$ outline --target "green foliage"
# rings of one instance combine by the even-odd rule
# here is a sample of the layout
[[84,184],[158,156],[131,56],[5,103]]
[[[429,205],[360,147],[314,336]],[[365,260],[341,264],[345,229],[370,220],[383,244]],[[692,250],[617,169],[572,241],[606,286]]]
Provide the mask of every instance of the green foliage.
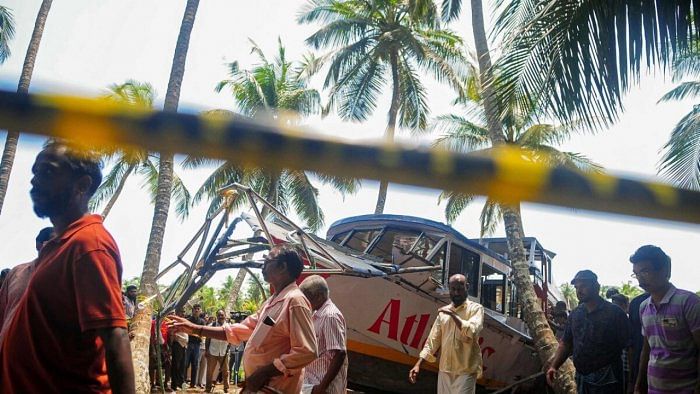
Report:
[[11,10],[4,6],[0,6],[0,64],[4,63],[8,59],[11,54],[9,43],[14,37],[15,33],[15,21]]
[[564,300],[567,304],[569,310],[574,309],[579,303],[574,286],[568,283],[563,283],[565,284],[560,285],[560,290],[564,298]]
[[399,86],[391,86],[399,96],[398,120],[401,126],[416,129],[426,129],[429,112],[425,89],[419,77],[419,70],[456,88],[460,82],[459,70],[464,61],[462,39],[450,30],[440,29],[437,12],[432,1],[383,0],[379,1],[351,0],[310,0],[298,16],[299,23],[322,23],[322,27],[305,41],[315,49],[329,49],[330,53],[323,56],[329,64],[323,88],[330,88],[329,101],[324,109],[324,114],[335,108],[342,118],[354,121],[365,121],[377,108],[377,100],[388,80]]
[[591,129],[609,125],[616,120],[621,108],[622,93],[639,78],[643,63],[649,70],[654,63],[665,67],[677,54],[685,52],[700,30],[700,18],[695,17],[696,9],[689,3],[664,0],[634,1],[527,0],[500,0],[497,5],[500,11],[494,34],[502,36],[504,56],[497,62],[504,85],[499,94],[511,95],[515,91],[522,99],[517,105],[531,108],[533,102],[541,102],[542,108],[566,122],[576,119]]
[[[700,190],[700,106],[695,105],[674,127],[668,140],[663,149],[663,155],[659,167],[660,171],[666,178],[682,187],[696,190]],[[680,81],[687,78],[695,78],[695,80],[681,82],[678,86],[667,93],[659,100],[660,102],[677,101],[691,98],[697,99],[700,95],[700,50],[696,44],[693,52],[684,55],[674,62],[674,81]]]
[[[520,112],[523,108],[516,105],[518,97],[512,97],[503,102],[504,95],[497,101],[504,137],[507,145],[519,147],[529,159],[551,165],[560,165],[588,172],[600,172],[602,167],[579,153],[558,150],[557,146],[565,142],[578,131],[576,123],[561,125],[541,123],[539,118],[540,108],[536,106],[528,108],[526,112]],[[463,109],[464,116],[454,114],[438,116],[431,124],[429,130],[443,132],[435,141],[435,145],[449,150],[467,153],[480,151],[487,152],[491,144],[487,127],[482,88],[478,82],[479,78],[477,67],[472,64],[466,68],[470,71],[459,89],[461,93],[454,103]],[[474,196],[445,190],[439,197],[439,203],[446,199],[445,215],[448,223],[454,222],[461,213],[472,201]],[[487,197],[480,216],[480,236],[492,234],[502,219],[502,213],[497,202]],[[497,79],[494,85],[496,91],[501,88]]]
[[140,277],[134,277],[130,279],[124,279],[122,282],[122,289],[125,290],[127,286],[131,285],[135,285],[138,288],[140,288]]
[[[142,185],[149,193],[152,204],[157,193],[158,167],[158,154],[143,150],[118,147],[108,147],[101,150],[102,159],[111,160],[114,164],[89,202],[89,207],[92,212],[106,202],[118,198],[121,191],[120,186],[134,173],[140,175],[143,181]],[[137,110],[151,110],[157,94],[151,84],[129,79],[121,84],[114,84],[109,87],[104,99],[128,105]],[[191,201],[190,194],[177,174],[173,174],[173,183],[172,196],[175,202],[177,215],[183,220],[188,214]],[[108,212],[102,213],[105,217]]]
[[[320,112],[320,96],[317,91],[308,87],[308,77],[318,66],[318,59],[310,55],[306,57],[303,62],[290,62],[285,55],[285,49],[280,39],[277,55],[273,61],[269,61],[260,48],[252,41],[252,52],[258,55],[260,63],[249,70],[241,70],[236,61],[229,65],[230,79],[224,80],[217,85],[216,90],[230,89],[239,110],[246,115],[286,123],[299,123],[305,116]],[[313,184],[307,173],[303,171],[285,169],[278,171],[243,167],[236,163],[226,161],[221,163],[206,180],[195,194],[191,202],[197,203],[206,197],[210,202],[210,212],[219,208],[226,200],[218,191],[224,186],[235,182],[248,185],[283,213],[293,210],[312,232],[323,226],[324,215],[318,203],[318,190]],[[317,179],[332,186],[343,194],[356,192],[360,185],[359,180],[315,173]],[[232,210],[238,209],[247,202],[245,195],[237,194],[229,197]],[[186,168],[192,168],[210,162],[200,158],[188,157],[182,165]],[[236,116],[219,112],[217,116]]]

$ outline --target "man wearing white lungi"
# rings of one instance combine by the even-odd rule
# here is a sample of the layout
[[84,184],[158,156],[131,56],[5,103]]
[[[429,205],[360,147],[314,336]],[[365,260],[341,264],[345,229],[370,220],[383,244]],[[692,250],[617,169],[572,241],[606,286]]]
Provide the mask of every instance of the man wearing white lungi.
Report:
[[482,361],[481,352],[478,342],[478,335],[483,325],[483,308],[480,304],[467,300],[469,284],[464,275],[457,274],[449,277],[449,292],[452,303],[439,309],[438,313],[428,338],[416,364],[409,372],[409,380],[414,384],[420,371],[421,364],[425,361],[436,362],[435,354],[440,350],[438,382],[438,394],[456,393],[475,394],[476,380],[482,373]]

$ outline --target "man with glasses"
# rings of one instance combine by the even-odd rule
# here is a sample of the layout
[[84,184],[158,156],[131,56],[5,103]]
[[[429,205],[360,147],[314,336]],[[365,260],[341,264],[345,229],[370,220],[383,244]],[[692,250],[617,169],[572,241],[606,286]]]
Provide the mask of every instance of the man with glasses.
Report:
[[226,340],[230,343],[235,344],[247,341],[243,359],[243,364],[246,377],[244,393],[254,393],[260,391],[270,393],[298,393],[302,391],[303,368],[317,358],[317,344],[311,316],[311,305],[299,288],[296,283],[303,270],[303,263],[293,246],[285,244],[273,247],[265,260],[262,270],[264,279],[274,288],[275,294],[266,301],[255,314],[248,317],[242,322],[223,327],[207,327],[193,324],[185,319],[172,316],[171,328],[215,339]]
[[603,299],[600,295],[600,285],[597,280],[597,275],[588,269],[577,273],[571,283],[575,288],[580,304],[570,314],[563,337],[560,341],[555,355],[546,373],[547,382],[552,386],[555,373],[571,354],[576,370],[576,381],[578,394],[623,394],[623,385],[622,350],[629,346],[629,320],[622,309]]
[[629,259],[633,266],[633,277],[637,278],[640,287],[649,293],[650,297],[641,303],[640,312],[644,342],[640,358],[638,376],[634,392],[692,394],[700,393],[699,355],[700,351],[700,298],[692,292],[675,288],[669,281],[671,272],[671,259],[661,248],[651,245],[641,246]]

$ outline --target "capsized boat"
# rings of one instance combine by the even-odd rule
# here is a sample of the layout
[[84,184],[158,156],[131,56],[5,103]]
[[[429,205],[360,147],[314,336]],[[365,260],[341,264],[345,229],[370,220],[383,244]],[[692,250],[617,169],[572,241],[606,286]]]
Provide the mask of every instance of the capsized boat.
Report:
[[[307,266],[303,275],[320,274],[327,278],[333,300],[345,316],[348,330],[349,384],[360,387],[400,393],[427,393],[436,391],[437,365],[428,364],[415,385],[408,382],[408,372],[417,359],[440,307],[450,302],[447,281],[450,276],[457,273],[464,274],[470,280],[469,300],[483,304],[485,311],[484,327],[478,339],[484,361],[483,374],[477,383],[486,388],[503,387],[539,372],[541,365],[521,317],[518,302],[518,292],[511,279],[512,267],[502,251],[503,240],[495,239],[470,240],[450,226],[431,220],[403,215],[363,215],[340,220],[330,226],[326,239],[307,233],[250,189],[240,185],[233,185],[234,190],[247,195],[253,207],[254,214],[244,213],[231,224],[224,234],[213,241],[202,259],[181,277],[180,291],[174,290],[169,295],[163,314],[182,306],[190,296],[218,270],[226,268],[260,268],[261,262],[243,257],[276,244],[291,243],[298,247]],[[533,279],[545,305],[558,300],[551,274],[552,253],[546,250],[533,238],[527,238],[526,243]],[[243,239],[231,239],[232,230],[241,221],[246,221],[255,236]],[[274,214],[263,220],[256,203],[261,204]]]

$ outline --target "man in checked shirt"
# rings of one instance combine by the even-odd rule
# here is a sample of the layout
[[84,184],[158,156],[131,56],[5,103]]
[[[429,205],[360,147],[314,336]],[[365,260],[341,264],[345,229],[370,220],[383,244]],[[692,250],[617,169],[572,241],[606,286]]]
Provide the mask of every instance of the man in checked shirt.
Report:
[[301,284],[300,288],[311,304],[313,312],[312,318],[317,340],[319,357],[305,368],[303,393],[317,394],[322,393],[337,394],[346,393],[347,370],[348,364],[346,346],[346,323],[342,314],[329,297],[329,289],[325,279],[317,275],[308,276]]
[[476,381],[482,371],[482,360],[480,348],[478,344],[478,335],[482,328],[484,315],[483,308],[480,304],[468,300],[467,296],[469,284],[465,276],[460,274],[455,274],[449,278],[449,292],[452,303],[439,309],[438,313],[428,338],[416,364],[409,373],[409,379],[411,383],[415,383],[420,371],[420,367],[424,361],[436,362],[435,354],[440,350],[438,382],[437,394],[448,394],[452,393],[469,394],[475,393]]

